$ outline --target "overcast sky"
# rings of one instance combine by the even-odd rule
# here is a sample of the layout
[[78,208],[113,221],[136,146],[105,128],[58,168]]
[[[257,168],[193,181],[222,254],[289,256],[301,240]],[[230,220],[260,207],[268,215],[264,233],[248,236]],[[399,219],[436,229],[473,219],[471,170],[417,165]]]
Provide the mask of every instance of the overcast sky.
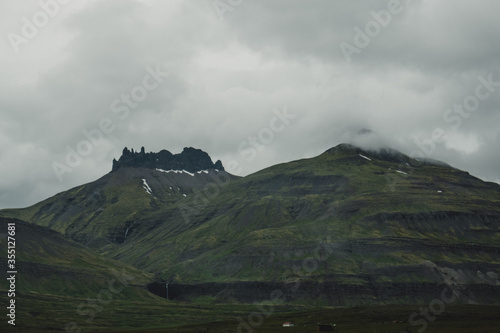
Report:
[[188,146],[203,149],[239,175],[246,175],[274,164],[317,155],[339,143],[356,140],[356,133],[365,127],[375,132],[367,140],[389,145],[406,153],[439,159],[485,180],[500,182],[500,19],[500,2],[492,0],[474,1],[425,1],[237,0],[156,1],[152,0],[22,0],[0,0],[0,208],[28,206],[64,190],[95,180],[111,170],[113,158],[119,158],[124,147],[156,152],[164,148],[176,154]]

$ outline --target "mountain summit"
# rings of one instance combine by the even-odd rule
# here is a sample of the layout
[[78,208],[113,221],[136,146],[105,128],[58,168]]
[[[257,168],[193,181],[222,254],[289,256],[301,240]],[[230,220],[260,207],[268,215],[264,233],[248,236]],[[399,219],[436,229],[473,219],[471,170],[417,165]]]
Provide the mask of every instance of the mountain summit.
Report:
[[210,169],[224,170],[224,169],[220,160],[213,163],[209,155],[204,151],[190,147],[188,148],[184,148],[180,154],[173,154],[165,149],[157,153],[150,152],[146,153],[144,147],[142,147],[140,152],[135,152],[125,147],[119,160],[113,159],[113,164],[112,171],[115,171],[123,167],[142,167],[155,169],[155,168],[167,170],[185,170],[191,172],[195,172]]
[[114,162],[113,171],[93,182],[69,190],[25,209],[0,211],[0,216],[14,218],[52,229],[112,259],[121,261],[158,277],[158,294],[166,295],[166,280],[170,300],[193,301],[208,298],[224,302],[252,303],[266,300],[274,290],[281,290],[286,300],[306,304],[337,306],[376,304],[429,303],[445,291],[458,294],[458,303],[498,304],[500,292],[500,185],[483,181],[465,172],[446,165],[413,158],[390,148],[371,150],[348,144],[341,144],[317,156],[275,165],[244,177],[233,176],[222,170],[220,162],[213,163],[207,153],[190,147],[176,156],[164,150],[158,153],[135,152],[125,149],[122,158]]

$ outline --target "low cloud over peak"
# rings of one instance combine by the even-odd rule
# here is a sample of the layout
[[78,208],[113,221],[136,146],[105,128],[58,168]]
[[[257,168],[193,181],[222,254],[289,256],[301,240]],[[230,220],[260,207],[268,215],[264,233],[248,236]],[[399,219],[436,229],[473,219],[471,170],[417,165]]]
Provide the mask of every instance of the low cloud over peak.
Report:
[[[486,180],[500,182],[500,160],[497,153],[500,142],[500,67],[498,35],[500,2],[484,1],[472,4],[466,0],[422,1],[340,1],[320,0],[283,2],[262,0],[188,2],[184,1],[121,0],[68,2],[55,0],[44,2],[11,2],[0,6],[2,42],[0,87],[4,93],[0,98],[0,198],[0,208],[25,206],[77,185],[97,179],[110,170],[113,158],[119,155],[124,146],[177,151],[189,145],[207,151],[216,160],[239,166],[239,175],[245,175],[276,163],[318,155],[327,149],[344,142],[371,149],[388,146],[405,153],[442,160]],[[275,111],[294,116],[281,122]],[[371,129],[372,133],[358,133],[362,128]]]

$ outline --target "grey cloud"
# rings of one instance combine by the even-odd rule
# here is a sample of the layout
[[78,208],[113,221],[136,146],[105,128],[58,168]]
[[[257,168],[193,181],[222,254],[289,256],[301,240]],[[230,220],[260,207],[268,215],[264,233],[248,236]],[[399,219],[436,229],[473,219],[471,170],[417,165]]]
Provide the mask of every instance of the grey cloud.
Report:
[[[432,156],[487,180],[500,181],[500,161],[496,152],[498,146],[500,91],[496,91],[455,128],[442,117],[448,109],[474,92],[479,76],[493,75],[500,82],[497,38],[500,24],[496,17],[500,5],[492,1],[413,1],[358,54],[348,64],[339,46],[341,42],[353,42],[355,27],[363,28],[373,17],[371,12],[386,9],[388,1],[313,1],[244,0],[220,20],[211,1],[191,2],[112,0],[83,3],[61,14],[17,55],[7,53],[0,55],[1,85],[3,93],[0,97],[0,173],[4,176],[0,182],[0,207],[25,206],[67,189],[98,178],[111,169],[112,158],[118,158],[124,146],[137,149],[144,145],[148,151],[170,150],[175,153],[187,145],[203,149],[215,159],[238,162],[244,175],[276,163],[316,155],[337,144],[351,140],[360,128],[371,128],[381,142],[408,153],[419,149],[415,141],[426,142],[437,127],[443,129],[451,138],[449,142],[435,144]],[[82,131],[97,128],[102,118],[110,118],[116,128],[59,183],[50,163],[65,160],[67,146],[75,148],[85,137]],[[110,110],[112,102],[142,82],[147,66],[160,65],[171,74],[123,120]],[[297,116],[250,161],[238,147],[268,126],[274,110],[285,107]],[[10,5],[0,15],[0,34],[5,35],[18,26],[21,21],[6,17],[11,13],[15,17],[36,11],[25,4]]]
[[[491,69],[498,65],[498,58],[494,56],[499,50],[499,43],[490,43],[500,31],[500,22],[493,17],[500,9],[500,4],[489,1],[471,3],[467,1],[412,1],[403,0],[395,2],[400,3],[401,12],[392,15],[388,25],[382,28],[376,36],[370,38],[371,42],[359,55],[353,55],[353,63],[369,70],[389,66],[403,66],[418,70],[454,72],[485,68]],[[294,56],[302,60],[312,57],[327,62],[343,63],[345,59],[339,45],[343,41],[355,46],[354,39],[356,35],[354,28],[358,27],[365,33],[367,22],[376,21],[372,12],[388,11],[388,1],[358,1],[354,2],[321,0],[309,1],[260,1],[243,2],[235,11],[226,13],[227,21],[236,32],[251,46],[258,50],[279,51],[278,56]]]

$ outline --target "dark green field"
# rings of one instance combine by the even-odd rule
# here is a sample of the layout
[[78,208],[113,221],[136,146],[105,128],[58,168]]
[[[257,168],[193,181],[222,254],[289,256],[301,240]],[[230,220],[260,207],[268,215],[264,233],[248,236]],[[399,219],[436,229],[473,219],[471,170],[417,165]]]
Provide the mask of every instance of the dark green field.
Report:
[[[78,316],[75,311],[74,300],[57,299],[49,300],[44,296],[36,297],[32,296],[31,303],[22,305],[16,328],[5,328],[4,322],[0,327],[4,327],[1,332],[63,332],[66,322],[75,322],[78,326],[69,326],[67,332],[170,332],[174,333],[217,332],[260,332],[264,333],[285,332],[318,332],[317,323],[335,323],[335,332],[370,333],[422,332],[433,333],[489,333],[500,332],[500,306],[454,305],[447,306],[443,312],[435,317],[434,321],[423,320],[421,315],[414,317],[414,326],[409,323],[410,315],[430,305],[377,306],[346,308],[325,308],[318,310],[297,306],[278,306],[272,309],[266,307],[259,309],[253,305],[232,304],[202,305],[154,300],[147,302],[132,302],[116,301],[104,306],[101,312],[96,313],[95,319],[89,323],[85,321],[87,317]],[[38,318],[31,310],[48,301],[53,304],[50,317]],[[283,322],[292,322],[296,326],[292,328],[282,327]],[[45,322],[43,327],[38,320]]]
[[[478,332],[485,333],[500,332],[500,307],[480,306],[450,306],[432,322],[428,322],[426,327],[420,322],[413,326],[409,324],[409,316],[422,306],[391,306],[344,308],[335,308],[304,312],[275,314],[265,319],[262,325],[253,327],[241,325],[241,322],[229,321],[221,323],[214,323],[176,328],[166,331],[183,333],[204,331],[215,332],[233,332],[238,331],[238,325],[241,332],[260,332],[264,333],[279,332],[318,332],[317,323],[336,323],[335,332],[370,333],[378,333],[385,332],[389,333],[406,331],[411,332],[450,332]],[[283,323],[290,321],[296,325],[292,328],[282,327]],[[415,317],[416,322],[424,317]]]

